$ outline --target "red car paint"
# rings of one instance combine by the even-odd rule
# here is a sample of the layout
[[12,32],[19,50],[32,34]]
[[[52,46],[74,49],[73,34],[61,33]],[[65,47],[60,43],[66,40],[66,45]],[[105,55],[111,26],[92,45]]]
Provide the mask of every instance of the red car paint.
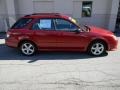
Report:
[[75,25],[77,26],[75,27],[81,28],[81,26],[80,26],[71,20],[69,16],[61,15],[59,14],[41,13],[39,14],[34,14],[25,16],[21,18],[32,18],[32,21],[27,25],[24,28],[20,29],[15,29],[11,28],[7,33],[8,34],[8,38],[6,40],[6,45],[12,47],[17,48],[19,47],[19,43],[24,40],[30,41],[34,43],[37,46],[38,50],[49,51],[87,51],[87,49],[91,42],[95,40],[100,40],[104,41],[107,45],[108,47],[107,49],[108,51],[115,50],[117,47],[118,40],[117,39],[112,32],[109,31],[101,28],[90,26],[90,31],[82,31],[78,33],[76,32],[69,32],[62,30],[60,31],[52,29],[54,30],[32,30],[32,25],[39,19],[58,19],[58,18],[63,19],[72,23]]

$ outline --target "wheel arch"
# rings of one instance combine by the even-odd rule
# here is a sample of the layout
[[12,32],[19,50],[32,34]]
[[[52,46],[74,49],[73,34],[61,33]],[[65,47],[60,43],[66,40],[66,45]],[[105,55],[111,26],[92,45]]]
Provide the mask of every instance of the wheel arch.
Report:
[[106,40],[97,38],[97,39],[92,40],[89,44],[87,48],[87,51],[91,45],[96,42],[102,42],[105,46],[107,51],[109,48],[109,46]]
[[29,42],[33,44],[33,46],[34,44],[37,49],[37,44],[36,43],[32,41],[27,39],[22,39],[24,40],[20,40],[20,42],[18,44],[18,49],[20,47],[22,43],[27,42]]

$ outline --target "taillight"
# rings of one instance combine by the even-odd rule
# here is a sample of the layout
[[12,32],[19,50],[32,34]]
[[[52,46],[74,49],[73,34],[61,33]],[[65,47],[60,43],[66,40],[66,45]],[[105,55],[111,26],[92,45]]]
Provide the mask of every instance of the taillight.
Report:
[[8,37],[6,38],[9,38],[11,33],[8,31],[6,36]]

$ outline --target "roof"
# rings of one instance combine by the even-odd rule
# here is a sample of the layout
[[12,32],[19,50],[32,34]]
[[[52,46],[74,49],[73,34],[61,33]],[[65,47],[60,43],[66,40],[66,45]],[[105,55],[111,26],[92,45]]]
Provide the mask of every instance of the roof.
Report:
[[60,18],[60,17],[64,18],[68,18],[68,16],[60,14],[61,13],[36,13],[32,14],[23,16],[26,18],[38,18],[43,17],[56,18]]

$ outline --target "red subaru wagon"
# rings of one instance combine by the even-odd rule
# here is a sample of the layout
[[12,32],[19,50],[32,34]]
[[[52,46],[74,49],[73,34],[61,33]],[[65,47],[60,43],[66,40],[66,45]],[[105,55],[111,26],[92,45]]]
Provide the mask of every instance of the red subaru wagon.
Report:
[[6,45],[12,47],[17,48],[25,55],[29,56],[35,54],[35,52],[39,50],[42,51],[81,51],[89,53],[90,55],[99,56],[103,54],[107,51],[109,51],[117,49],[117,45],[118,41],[116,37],[113,33],[107,30],[100,28],[92,26],[86,26],[78,25],[75,19],[72,18],[68,16],[57,13],[37,13],[35,14],[27,15],[19,19],[11,28],[7,33]]

